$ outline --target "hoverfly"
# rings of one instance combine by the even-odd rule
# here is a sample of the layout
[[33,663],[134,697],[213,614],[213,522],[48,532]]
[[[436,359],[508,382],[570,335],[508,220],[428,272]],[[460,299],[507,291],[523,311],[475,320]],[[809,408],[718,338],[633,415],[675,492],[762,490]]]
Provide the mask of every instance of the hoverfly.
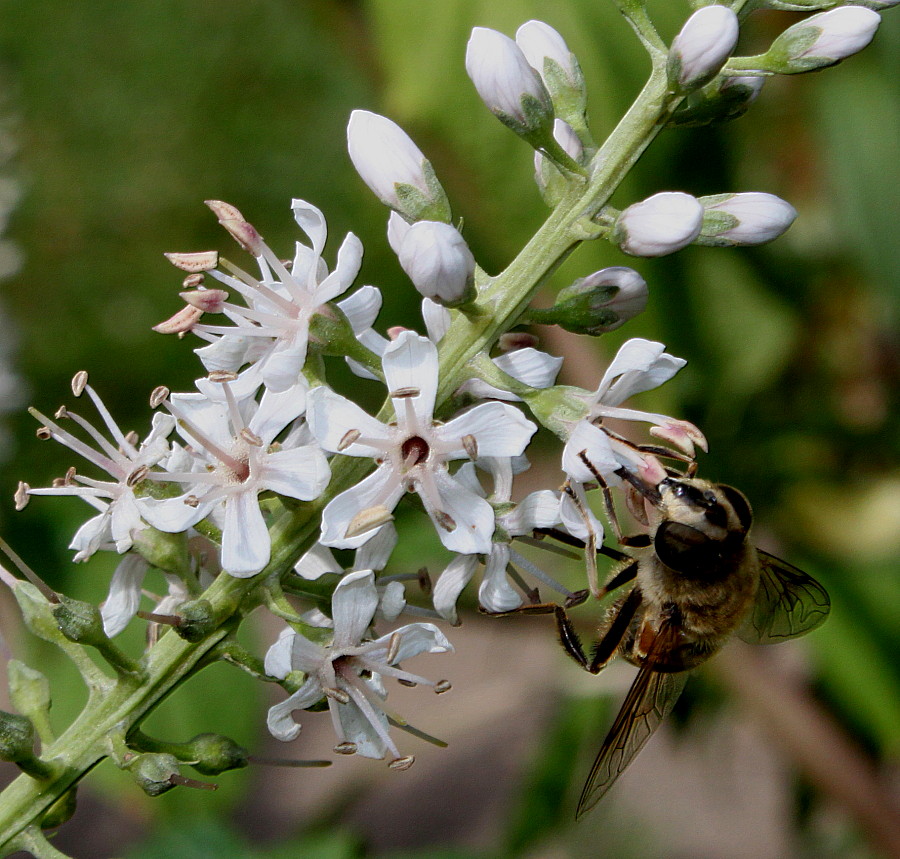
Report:
[[601,591],[606,594],[633,582],[631,589],[610,606],[589,659],[563,607],[533,605],[532,610],[554,611],[563,648],[587,671],[598,674],[617,653],[640,669],[601,747],[580,796],[575,819],[590,811],[613,785],[676,704],[690,671],[715,654],[733,633],[749,643],[776,643],[816,629],[826,618],[831,604],[826,590],[808,574],[755,547],[748,538],[753,515],[747,499],[734,488],[691,477],[667,477],[653,494],[648,534],[622,540],[635,551],[630,555],[603,546],[600,550],[623,564]]

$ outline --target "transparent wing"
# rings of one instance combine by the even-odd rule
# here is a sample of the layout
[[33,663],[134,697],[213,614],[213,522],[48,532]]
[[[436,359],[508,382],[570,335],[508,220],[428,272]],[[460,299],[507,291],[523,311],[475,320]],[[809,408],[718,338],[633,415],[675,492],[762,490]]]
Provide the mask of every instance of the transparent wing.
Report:
[[601,799],[644,746],[663,720],[671,711],[686,683],[688,672],[660,672],[653,670],[654,653],[662,654],[677,645],[677,630],[666,623],[658,634],[644,664],[639,671],[613,724],[603,743],[583,789],[576,812],[576,820],[592,809]]
[[806,573],[778,558],[761,550],[757,550],[760,564],[760,582],[754,606],[744,620],[737,633],[740,638],[748,643],[761,644],[775,643],[799,636],[816,628],[825,620],[830,610],[830,599],[824,587]]

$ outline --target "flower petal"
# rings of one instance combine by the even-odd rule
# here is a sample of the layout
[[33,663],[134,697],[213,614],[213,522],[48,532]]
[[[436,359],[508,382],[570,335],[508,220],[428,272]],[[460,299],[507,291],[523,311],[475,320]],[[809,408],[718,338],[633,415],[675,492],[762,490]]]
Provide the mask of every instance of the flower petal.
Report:
[[282,495],[307,501],[317,498],[326,488],[330,479],[330,467],[323,453],[317,446],[306,445],[288,450],[277,451],[268,455],[260,479],[260,486]]
[[145,559],[136,553],[125,555],[118,565],[112,577],[108,596],[101,609],[104,632],[111,638],[122,631],[137,611],[140,602],[142,582],[149,566]]
[[469,555],[457,555],[447,566],[440,575],[435,585],[432,597],[432,602],[435,610],[443,617],[455,626],[459,623],[456,608],[456,603],[460,594],[473,576],[478,565],[478,555]]
[[263,569],[270,559],[271,549],[271,540],[261,511],[256,493],[252,490],[234,492],[226,499],[224,507],[225,520],[222,535],[222,568],[233,577],[245,578],[254,575]]
[[461,414],[442,426],[436,427],[434,431],[442,455],[449,459],[469,457],[460,440],[467,435],[473,436],[477,442],[478,457],[509,457],[521,455],[537,429],[536,425],[527,419],[519,409],[503,403],[492,402],[479,405]]
[[[370,457],[374,458],[382,456],[390,436],[388,428],[378,420],[369,415],[353,402],[324,386],[320,386],[310,392],[307,402],[307,420],[314,435],[321,446],[329,452],[340,452],[351,456]],[[356,443],[345,446],[348,434],[357,432],[365,439],[381,440],[385,441],[385,448]]]
[[375,531],[369,531],[353,537],[346,537],[347,528],[359,513],[378,504],[390,511],[396,506],[405,491],[401,482],[397,480],[390,465],[384,464],[354,487],[339,494],[323,510],[320,543],[335,548],[357,548],[375,536]]
[[438,367],[437,347],[428,339],[408,330],[400,333],[397,339],[388,344],[383,357],[383,365],[389,394],[396,391],[414,389],[419,395],[394,402],[399,425],[405,429],[405,403],[410,402],[421,425],[431,425],[438,380]]
[[378,605],[379,599],[374,583],[374,574],[370,569],[348,573],[338,584],[332,597],[332,615],[334,622],[334,649],[358,645],[371,623]]

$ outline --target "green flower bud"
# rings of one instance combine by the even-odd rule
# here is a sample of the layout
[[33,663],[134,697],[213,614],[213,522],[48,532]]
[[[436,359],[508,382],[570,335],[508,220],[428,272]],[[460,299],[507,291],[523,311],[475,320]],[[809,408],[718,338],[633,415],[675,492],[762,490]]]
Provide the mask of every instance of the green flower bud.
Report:
[[184,744],[185,752],[184,760],[190,764],[197,771],[205,775],[217,775],[228,770],[243,768],[248,765],[249,759],[248,751],[229,738],[224,736],[212,733],[205,733],[196,736],[191,740]]
[[153,797],[161,795],[176,786],[176,777],[180,776],[178,768],[179,762],[172,754],[146,753],[135,756],[127,765],[127,769],[144,792]]
[[99,647],[108,642],[108,638],[104,632],[102,619],[99,609],[92,604],[70,598],[61,594],[59,603],[53,607],[52,612],[57,622],[58,628],[67,639],[74,642]]
[[210,602],[204,599],[198,599],[183,603],[179,606],[178,611],[179,622],[175,626],[175,630],[180,637],[192,643],[201,641],[218,628],[221,620],[214,611]]
[[530,311],[529,317],[531,321],[543,324],[555,324],[574,333],[596,336],[619,327],[625,322],[642,312],[646,305],[648,292],[646,283],[636,271],[626,267],[617,266],[604,269],[578,280],[559,292],[556,303],[548,309]]
[[0,759],[17,763],[35,758],[34,750],[35,730],[32,722],[27,716],[0,711]]

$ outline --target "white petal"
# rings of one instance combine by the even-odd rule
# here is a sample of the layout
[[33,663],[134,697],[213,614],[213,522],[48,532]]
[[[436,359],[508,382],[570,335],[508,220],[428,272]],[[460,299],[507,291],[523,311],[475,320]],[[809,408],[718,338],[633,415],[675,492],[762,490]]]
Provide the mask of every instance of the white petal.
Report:
[[117,550],[120,554],[131,548],[134,533],[146,527],[141,517],[133,491],[124,491],[110,506],[109,510],[110,518],[110,533]]
[[484,574],[479,590],[479,602],[488,612],[503,612],[513,610],[521,606],[523,601],[522,597],[510,584],[507,577],[506,570],[509,559],[509,547],[505,544],[494,544],[486,562]]
[[389,522],[377,530],[376,534],[356,551],[354,563],[354,569],[379,571],[384,569],[399,539],[395,526]]
[[314,580],[328,573],[343,573],[343,569],[328,548],[317,542],[301,558],[294,567],[295,572],[303,578],[309,580]]
[[111,638],[122,631],[136,612],[140,602],[143,579],[150,566],[139,554],[127,554],[119,563],[112,577],[108,596],[101,609],[104,631]]
[[[409,398],[421,425],[431,425],[438,380],[438,367],[437,347],[428,339],[408,330],[400,333],[397,339],[388,344],[383,357],[383,366],[389,393],[405,389],[414,389],[418,391],[418,396]],[[405,405],[403,401],[394,401],[399,425],[404,426]]]
[[607,434],[601,429],[588,421],[579,421],[565,445],[562,458],[562,468],[571,479],[580,483],[589,483],[597,481],[597,476],[585,463],[581,453],[589,461],[594,470],[609,482],[614,479],[614,472],[622,465],[615,457]]
[[379,612],[388,622],[394,621],[400,614],[406,606],[405,589],[402,582],[397,581],[393,581],[384,586],[380,593]]
[[459,595],[471,579],[478,565],[478,557],[472,553],[468,555],[457,555],[447,566],[440,575],[435,585],[432,596],[432,602],[435,610],[443,617],[454,625],[458,623],[456,604]]
[[350,572],[339,582],[332,596],[332,615],[334,622],[334,649],[358,645],[371,623],[378,605],[379,599],[374,583],[374,573],[370,570]]
[[263,472],[260,476],[260,485],[264,488],[286,496],[306,501],[315,499],[324,491],[330,481],[330,468],[326,457],[317,446],[307,445],[288,450],[277,451],[266,456]]
[[433,623],[412,623],[399,628],[385,638],[389,639],[396,635],[400,636],[400,644],[391,664],[396,664],[423,653],[436,653],[453,652],[454,648],[444,634]]
[[269,445],[282,430],[292,421],[304,413],[306,403],[307,383],[302,380],[281,392],[266,390],[255,413],[248,423],[248,428],[262,439],[264,445]]
[[429,339],[436,344],[441,341],[449,328],[451,323],[450,311],[446,308],[428,298],[423,298],[421,309],[422,316]]
[[311,241],[312,247],[317,256],[321,256],[327,237],[327,225],[323,213],[316,207],[301,199],[293,199],[291,205],[297,225],[304,231]]
[[79,562],[86,560],[98,550],[110,537],[109,525],[111,520],[108,511],[93,517],[83,524],[77,531],[69,545],[69,548],[76,551],[75,560]]
[[265,673],[269,676],[282,679],[294,669],[291,660],[291,650],[293,639],[297,634],[290,628],[281,629],[279,637],[268,649],[264,658],[264,665]]
[[530,535],[535,528],[552,528],[560,522],[560,499],[558,493],[550,490],[539,490],[529,494],[517,504],[513,511],[502,517],[502,523],[506,531],[512,536]]
[[653,389],[674,376],[687,362],[664,352],[665,346],[661,343],[638,338],[633,338],[622,345],[604,375],[597,392],[597,396],[603,404],[613,406],[618,405],[633,394]]
[[314,435],[321,446],[327,451],[343,453],[347,455],[374,458],[383,455],[385,448],[358,443],[343,446],[348,433],[359,432],[363,438],[382,440],[386,443],[390,437],[388,428],[378,420],[369,415],[353,402],[324,386],[319,386],[309,393],[307,403],[307,420]]
[[534,388],[545,388],[554,384],[556,377],[563,362],[563,358],[553,356],[530,347],[525,347],[496,357],[492,360],[501,370],[519,381]]
[[261,368],[262,378],[268,390],[279,392],[292,388],[301,382],[301,372],[306,360],[308,347],[308,326],[301,323],[308,323],[307,316],[301,316],[299,320],[301,324],[289,340],[279,340],[266,358]]
[[580,484],[573,484],[573,488],[580,499],[577,505],[568,494],[563,493],[560,503],[560,512],[563,525],[569,534],[586,542],[591,535],[595,538],[596,545],[601,545],[605,530],[588,505],[585,493]]
[[348,233],[338,252],[337,263],[334,271],[318,285],[314,294],[314,304],[321,305],[327,303],[339,295],[343,294],[352,284],[359,272],[363,255],[363,247],[361,241],[352,233]]
[[391,512],[405,492],[402,483],[397,479],[390,465],[384,464],[354,487],[339,494],[325,507],[322,516],[322,527],[320,541],[325,545],[336,548],[357,548],[375,536],[375,531],[368,531],[353,537],[345,536],[348,527],[357,514],[379,503]]
[[136,500],[143,519],[156,529],[169,533],[179,533],[194,525],[207,516],[216,502],[205,502],[201,499],[200,503],[196,505],[184,503],[191,494],[190,490],[183,495],[174,498],[156,499],[148,497],[140,498]]
[[[371,723],[354,702],[344,705],[339,703],[337,707],[340,720],[346,739],[356,744],[358,755],[374,759],[380,759],[384,757],[387,747],[382,737]],[[387,719],[381,710],[375,709],[374,717],[381,727],[382,731],[387,734],[389,727]]]
[[295,710],[308,708],[322,697],[322,689],[317,679],[309,678],[300,689],[284,701],[270,708],[267,715],[267,726],[272,736],[279,740],[287,742],[295,739],[300,732],[302,726],[295,722],[290,714]]
[[245,578],[254,575],[263,569],[269,560],[271,551],[271,540],[261,511],[256,493],[252,491],[238,491],[230,495],[225,502],[225,522],[222,535],[222,568],[233,577]]
[[458,482],[444,469],[436,469],[433,474],[439,496],[440,512],[449,515],[457,526],[448,532],[437,520],[424,496],[420,493],[427,510],[434,523],[439,537],[444,546],[452,551],[468,554],[475,553],[485,553],[489,551],[495,524],[494,510],[488,502],[471,492]]
[[460,458],[469,456],[458,441],[467,435],[472,435],[476,439],[479,457],[510,457],[522,454],[537,428],[518,408],[501,403],[492,402],[479,405],[465,412],[442,426],[435,428],[435,438],[439,440],[441,453],[449,458]]
[[382,306],[382,295],[379,289],[373,286],[368,285],[361,287],[349,296],[336,303],[337,305],[346,316],[355,334],[359,335],[364,330],[371,327],[374,323]]

